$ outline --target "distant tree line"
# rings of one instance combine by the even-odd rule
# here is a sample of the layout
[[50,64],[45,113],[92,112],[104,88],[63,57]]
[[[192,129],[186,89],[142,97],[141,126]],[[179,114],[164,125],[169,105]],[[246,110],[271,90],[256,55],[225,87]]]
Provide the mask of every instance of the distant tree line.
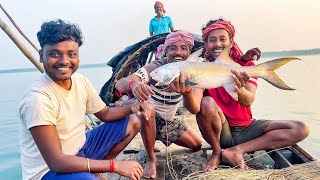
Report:
[[262,57],[272,57],[293,56],[298,56],[315,55],[319,55],[320,53],[320,49],[310,49],[308,50],[295,50],[287,51],[271,52],[262,52]]

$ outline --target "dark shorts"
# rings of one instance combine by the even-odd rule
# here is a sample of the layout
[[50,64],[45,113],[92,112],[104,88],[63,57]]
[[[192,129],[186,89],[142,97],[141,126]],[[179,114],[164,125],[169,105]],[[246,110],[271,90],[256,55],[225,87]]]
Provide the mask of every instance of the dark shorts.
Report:
[[253,120],[252,124],[250,126],[246,127],[230,127],[227,121],[223,124],[222,130],[220,138],[220,143],[222,148],[228,148],[257,138],[265,134],[265,129],[271,121],[269,120]]
[[[121,120],[109,122],[103,124],[91,130],[86,133],[86,140],[84,146],[80,150],[76,156],[93,159],[100,160],[104,159],[104,158],[109,152],[111,148],[122,141],[125,137],[128,121],[129,116]],[[59,180],[72,179],[70,180],[86,179],[84,180],[98,179],[96,176],[90,173],[86,172],[68,173],[69,174],[58,173],[50,171],[41,179],[46,180],[51,180],[55,179]]]
[[174,118],[173,120],[169,121],[167,121],[162,118],[157,114],[156,115],[156,139],[161,141],[164,145],[169,146],[174,142],[180,137],[182,133],[186,131],[187,127],[184,122],[184,121],[179,118],[175,117]]

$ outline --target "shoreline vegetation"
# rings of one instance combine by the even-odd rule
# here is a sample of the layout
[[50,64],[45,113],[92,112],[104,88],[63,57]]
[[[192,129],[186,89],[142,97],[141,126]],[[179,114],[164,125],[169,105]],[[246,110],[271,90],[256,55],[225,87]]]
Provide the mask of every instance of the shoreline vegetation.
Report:
[[[320,55],[320,48],[314,48],[316,49],[300,50],[281,51],[273,52],[262,52],[262,58],[274,57],[297,56],[303,56],[316,55]],[[9,69],[0,69],[0,74],[5,73],[14,73],[27,72],[31,72],[38,71],[38,69],[34,68],[27,68]],[[89,68],[104,68],[108,66],[106,61],[106,63],[87,64],[80,65],[79,69],[80,68],[84,69]]]

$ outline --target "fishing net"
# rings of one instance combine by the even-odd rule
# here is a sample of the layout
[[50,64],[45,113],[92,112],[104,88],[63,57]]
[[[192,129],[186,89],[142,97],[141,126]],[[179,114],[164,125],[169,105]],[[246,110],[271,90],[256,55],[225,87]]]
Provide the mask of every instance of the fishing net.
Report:
[[216,170],[205,172],[198,171],[183,178],[183,180],[203,180],[207,179],[224,180],[262,180],[260,179],[267,180],[307,180],[320,179],[320,161],[314,161],[312,162],[290,166],[286,168],[280,169],[275,169],[253,170],[243,170],[232,168],[219,168]]

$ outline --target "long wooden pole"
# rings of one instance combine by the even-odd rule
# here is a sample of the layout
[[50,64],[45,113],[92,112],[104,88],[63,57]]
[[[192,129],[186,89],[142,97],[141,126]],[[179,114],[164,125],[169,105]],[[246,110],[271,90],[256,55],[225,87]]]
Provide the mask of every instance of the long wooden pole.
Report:
[[43,73],[44,71],[44,69],[42,65],[39,60],[36,59],[32,54],[23,44],[15,35],[4,21],[0,18],[0,26],[1,28],[9,37],[16,45],[21,51],[36,67],[39,71]]
[[22,31],[18,26],[13,19],[9,14],[0,3],[0,7],[2,10],[6,15],[12,23],[23,37],[29,42],[31,46],[33,46],[34,49],[38,52],[39,52],[39,50],[31,41]]

